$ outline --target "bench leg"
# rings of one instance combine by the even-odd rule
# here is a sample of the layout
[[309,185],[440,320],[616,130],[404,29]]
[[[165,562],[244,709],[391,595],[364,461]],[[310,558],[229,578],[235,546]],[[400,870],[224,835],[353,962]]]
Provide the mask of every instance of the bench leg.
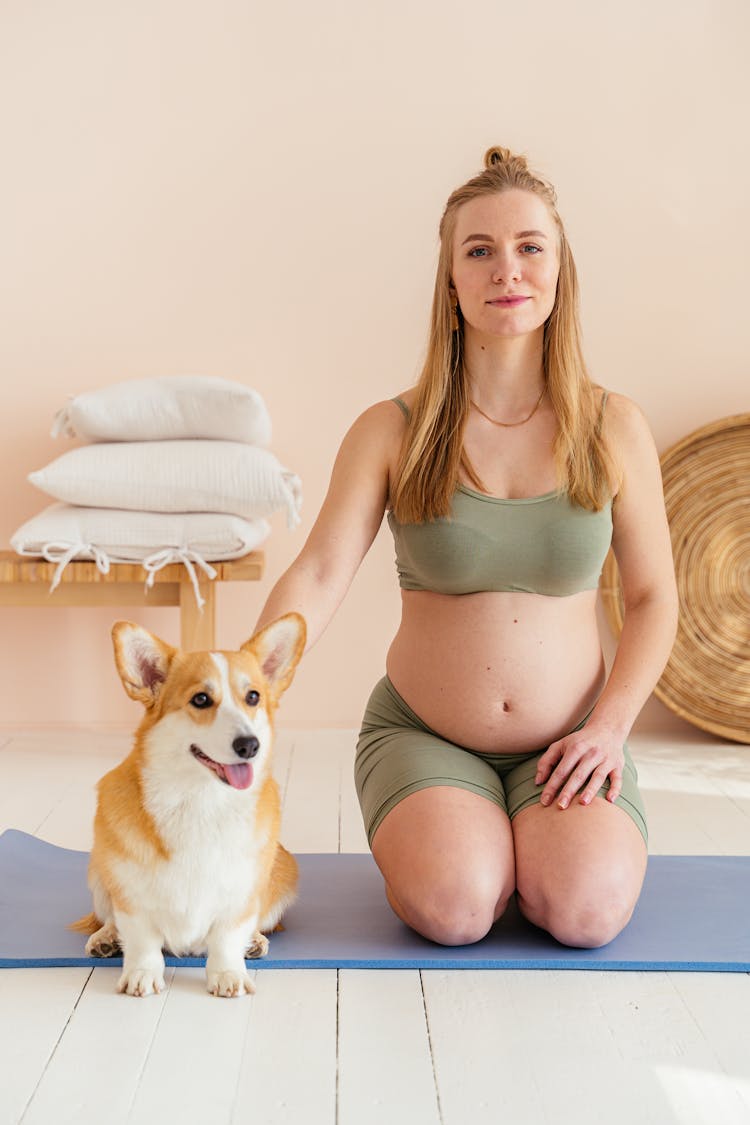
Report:
[[199,583],[201,594],[205,601],[202,611],[198,608],[192,586],[189,582],[180,582],[180,639],[181,648],[186,651],[212,651],[215,646],[215,584],[209,580]]

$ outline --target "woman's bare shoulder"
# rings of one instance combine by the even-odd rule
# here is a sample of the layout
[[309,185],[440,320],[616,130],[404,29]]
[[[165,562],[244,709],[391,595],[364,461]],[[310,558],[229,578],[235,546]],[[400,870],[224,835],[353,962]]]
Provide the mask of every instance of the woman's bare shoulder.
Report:
[[651,437],[650,427],[643,411],[637,403],[625,395],[617,392],[608,392],[604,409],[603,418],[605,426],[618,445],[623,445],[627,448],[632,442],[638,443],[646,437]]
[[[355,420],[349,432],[361,437],[370,435],[379,436],[396,436],[400,439],[403,435],[407,424],[407,418],[402,407],[393,399],[385,399],[368,406]],[[414,391],[407,391],[397,397],[406,405],[408,411],[412,408]]]
[[621,483],[618,498],[623,500],[623,488],[632,495],[644,488],[648,490],[660,489],[660,473],[659,458],[654,438],[648,421],[641,407],[626,395],[611,392],[606,400],[603,432],[619,469]]
[[393,400],[383,400],[373,404],[360,413],[349,427],[343,438],[337,458],[337,466],[343,466],[347,475],[361,470],[370,473],[383,472],[390,482],[399,457],[407,427],[407,420],[402,409]]
[[396,397],[402,400],[410,410],[412,409],[416,398],[417,386],[413,386],[408,389],[400,393]]

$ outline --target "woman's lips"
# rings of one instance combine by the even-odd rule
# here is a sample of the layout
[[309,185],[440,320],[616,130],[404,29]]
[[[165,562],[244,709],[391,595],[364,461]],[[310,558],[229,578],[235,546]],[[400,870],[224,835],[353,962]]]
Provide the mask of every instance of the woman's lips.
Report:
[[488,304],[498,307],[514,307],[529,299],[528,297],[515,297],[511,298],[500,298],[489,301]]

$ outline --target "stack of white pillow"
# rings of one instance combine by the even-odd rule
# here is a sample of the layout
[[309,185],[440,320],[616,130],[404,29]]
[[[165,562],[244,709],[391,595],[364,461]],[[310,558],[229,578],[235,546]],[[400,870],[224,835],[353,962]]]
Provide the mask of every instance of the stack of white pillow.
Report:
[[151,585],[155,571],[172,562],[183,562],[190,574],[198,601],[202,604],[194,565],[213,578],[216,573],[210,562],[240,557],[257,547],[271,532],[265,517],[285,508],[290,529],[298,524],[302,490],[299,478],[281,465],[270,451],[271,424],[264,402],[256,391],[234,382],[212,377],[176,376],[124,381],[74,398],[57,414],[51,434],[82,438],[89,443],[65,453],[27,478],[56,501],[17,530],[10,541],[17,553],[59,563],[51,589],[58,584],[65,566],[73,559],[90,559],[106,574],[111,562],[140,562]]

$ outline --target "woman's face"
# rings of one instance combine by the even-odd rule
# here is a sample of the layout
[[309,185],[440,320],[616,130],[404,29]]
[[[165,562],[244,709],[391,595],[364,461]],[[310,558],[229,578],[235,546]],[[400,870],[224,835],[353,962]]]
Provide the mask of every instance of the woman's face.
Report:
[[478,197],[458,207],[453,242],[452,280],[467,330],[472,330],[489,335],[507,337],[529,334],[542,327],[553,309],[559,272],[558,229],[544,201],[533,193],[518,189],[510,189],[504,192]]

